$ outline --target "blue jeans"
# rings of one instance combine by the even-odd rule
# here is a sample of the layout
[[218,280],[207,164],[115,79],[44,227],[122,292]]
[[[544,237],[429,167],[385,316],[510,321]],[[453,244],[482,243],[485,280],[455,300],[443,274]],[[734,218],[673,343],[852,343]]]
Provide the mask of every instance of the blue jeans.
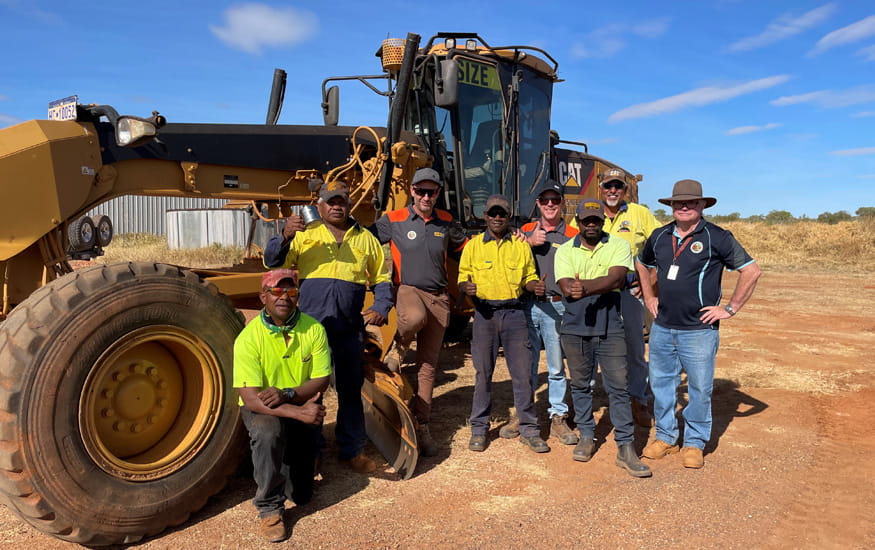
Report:
[[475,310],[472,332],[471,351],[472,360],[475,370],[475,382],[470,420],[472,435],[485,435],[489,429],[490,421],[492,389],[492,380],[499,348],[503,347],[507,367],[510,374],[515,405],[522,435],[528,437],[539,435],[540,431],[534,406],[529,363],[531,355],[524,311],[520,309]]
[[267,517],[282,512],[287,498],[299,505],[305,504],[311,500],[313,492],[313,480],[317,451],[317,437],[318,427],[305,424],[296,420],[255,413],[241,406],[241,417],[250,437],[250,444],[253,467],[253,476],[257,486],[256,493],[253,502],[261,518]]
[[654,395],[654,412],[657,438],[669,444],[675,444],[680,436],[676,415],[677,391],[682,371],[687,373],[689,402],[683,410],[685,425],[683,446],[703,449],[710,438],[712,422],[711,400],[713,387],[715,359],[719,343],[719,330],[713,329],[679,330],[663,328],[654,321],[650,335],[650,361],[649,368],[651,389]]
[[565,304],[561,301],[554,302],[534,300],[526,304],[527,325],[532,352],[532,387],[534,392],[538,385],[538,371],[540,356],[540,342],[543,341],[546,358],[548,374],[549,417],[568,414],[568,407],[565,401],[567,389],[567,382],[562,350],[559,335],[559,331],[565,310]]
[[614,428],[614,439],[618,445],[632,442],[634,435],[633,420],[627,380],[625,339],[623,332],[602,337],[595,336],[589,337],[565,334],[561,335],[562,347],[567,358],[571,382],[571,393],[575,411],[575,422],[579,430],[581,439],[593,439],[595,432],[595,424],[592,405],[592,382],[599,366],[601,366],[603,386],[608,395],[610,420]]
[[643,321],[644,305],[627,290],[621,291],[621,312],[623,319],[627,349],[627,364],[629,383],[629,393],[631,398],[643,404],[648,404],[648,366],[645,356],[645,346],[643,332]]

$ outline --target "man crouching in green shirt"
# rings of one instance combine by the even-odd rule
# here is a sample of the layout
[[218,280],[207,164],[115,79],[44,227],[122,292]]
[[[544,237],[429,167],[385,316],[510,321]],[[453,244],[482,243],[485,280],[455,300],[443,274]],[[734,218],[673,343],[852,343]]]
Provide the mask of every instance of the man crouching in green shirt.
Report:
[[298,505],[306,504],[312,498],[314,470],[318,450],[317,435],[326,411],[320,399],[328,385],[331,372],[331,360],[325,330],[319,322],[297,309],[298,296],[297,273],[287,269],[277,269],[263,274],[260,298],[265,307],[239,334],[234,345],[233,383],[240,393],[241,417],[249,433],[253,465],[253,475],[258,487],[253,502],[258,511],[260,519],[259,533],[269,542],[280,542],[288,536],[283,516],[287,497]]

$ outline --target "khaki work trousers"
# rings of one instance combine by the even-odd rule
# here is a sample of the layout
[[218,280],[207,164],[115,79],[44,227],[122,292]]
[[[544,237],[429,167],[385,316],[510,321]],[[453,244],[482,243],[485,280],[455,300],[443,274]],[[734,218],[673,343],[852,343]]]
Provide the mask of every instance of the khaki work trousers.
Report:
[[431,407],[436,371],[444,334],[450,319],[449,295],[446,291],[430,292],[406,285],[400,285],[397,290],[396,302],[397,322],[397,339],[400,345],[406,348],[416,339],[416,366],[418,372],[416,393],[411,403],[415,416],[420,423],[426,423],[430,420]]

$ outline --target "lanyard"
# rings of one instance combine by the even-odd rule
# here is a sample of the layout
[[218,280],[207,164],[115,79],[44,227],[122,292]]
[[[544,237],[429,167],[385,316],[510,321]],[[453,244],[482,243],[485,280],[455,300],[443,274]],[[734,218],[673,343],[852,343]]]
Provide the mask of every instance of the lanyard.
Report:
[[678,249],[677,239],[672,235],[673,258],[672,265],[675,265],[677,259],[680,254],[687,246],[692,240],[693,235],[692,233],[681,239],[681,247]]

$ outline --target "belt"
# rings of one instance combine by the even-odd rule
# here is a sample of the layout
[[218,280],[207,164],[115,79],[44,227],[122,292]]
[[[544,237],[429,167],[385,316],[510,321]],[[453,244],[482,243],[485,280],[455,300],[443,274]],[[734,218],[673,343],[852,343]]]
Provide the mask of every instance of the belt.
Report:
[[496,301],[491,303],[485,300],[478,300],[476,305],[477,309],[493,310],[514,309],[523,309],[523,304],[518,300]]
[[561,301],[563,297],[559,295],[551,295],[539,296],[535,295],[535,300],[541,302],[557,302]]

